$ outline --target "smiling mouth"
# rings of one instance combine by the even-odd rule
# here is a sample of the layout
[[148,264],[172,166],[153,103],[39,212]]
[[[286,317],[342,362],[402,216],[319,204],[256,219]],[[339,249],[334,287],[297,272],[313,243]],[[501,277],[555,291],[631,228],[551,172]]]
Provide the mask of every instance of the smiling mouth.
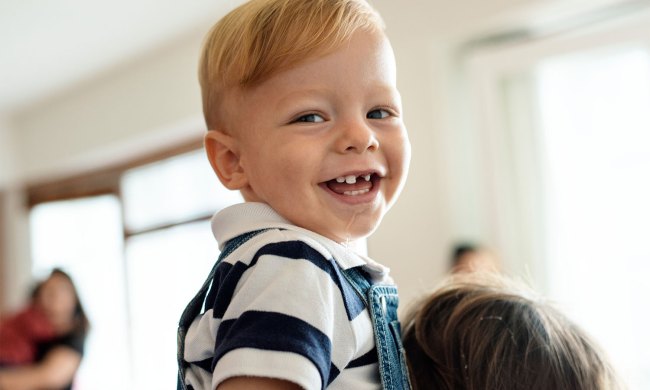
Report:
[[345,196],[359,196],[371,192],[381,178],[375,173],[366,173],[361,175],[348,175],[335,178],[324,183],[328,189],[337,194]]

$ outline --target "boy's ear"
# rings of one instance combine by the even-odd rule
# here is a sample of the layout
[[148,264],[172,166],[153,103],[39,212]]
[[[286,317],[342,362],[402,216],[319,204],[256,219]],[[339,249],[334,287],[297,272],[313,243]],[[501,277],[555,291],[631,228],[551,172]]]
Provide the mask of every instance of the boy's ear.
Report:
[[231,190],[237,190],[241,189],[247,185],[248,181],[244,171],[240,164],[240,157],[237,139],[219,130],[208,130],[204,137],[204,143],[208,158],[212,167],[222,184],[227,188]]

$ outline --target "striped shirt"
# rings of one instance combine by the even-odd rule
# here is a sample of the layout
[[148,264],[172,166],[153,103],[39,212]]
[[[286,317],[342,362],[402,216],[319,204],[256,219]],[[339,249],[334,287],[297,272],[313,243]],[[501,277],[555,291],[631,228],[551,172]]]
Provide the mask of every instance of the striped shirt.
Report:
[[388,269],[327,238],[290,224],[267,205],[259,203],[243,203],[224,209],[213,217],[212,228],[221,249],[228,240],[246,233],[262,229],[268,229],[250,239],[225,257],[217,268],[201,314],[194,319],[185,337],[184,360],[191,364],[185,372],[185,383],[195,389],[213,389],[227,378],[239,376],[273,377],[296,383],[306,389],[380,389],[380,382],[372,323],[366,307],[344,275],[344,270],[361,266],[373,283],[390,284]]

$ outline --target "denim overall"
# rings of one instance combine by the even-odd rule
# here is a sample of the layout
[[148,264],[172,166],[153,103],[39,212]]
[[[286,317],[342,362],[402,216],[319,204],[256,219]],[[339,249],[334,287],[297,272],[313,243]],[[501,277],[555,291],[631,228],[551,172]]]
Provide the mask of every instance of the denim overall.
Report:
[[[402,345],[400,325],[397,316],[398,298],[397,287],[389,285],[371,285],[364,273],[359,266],[341,272],[351,284],[368,309],[373,324],[382,388],[386,390],[411,390],[405,358],[405,353]],[[184,351],[185,337],[192,322],[200,313],[206,296],[219,263],[241,245],[251,238],[268,229],[264,229],[243,234],[228,241],[205,282],[197,294],[190,302],[182,314],[179,324],[177,339],[177,355],[179,370],[177,390],[192,390],[185,385],[185,371],[189,365],[184,359]]]

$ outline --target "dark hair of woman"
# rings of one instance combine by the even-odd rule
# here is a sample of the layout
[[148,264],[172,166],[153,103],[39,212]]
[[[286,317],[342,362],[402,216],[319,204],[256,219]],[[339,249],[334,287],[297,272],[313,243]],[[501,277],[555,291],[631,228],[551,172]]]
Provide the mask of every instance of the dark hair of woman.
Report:
[[71,289],[74,293],[75,301],[76,301],[74,311],[74,327],[72,333],[76,336],[80,336],[85,337],[90,329],[89,321],[86,315],[77,290],[75,285],[70,275],[66,272],[59,268],[54,268],[48,277],[39,283],[33,288],[31,296],[33,300],[37,298],[44,284],[50,279],[55,276],[60,276],[67,280]]
[[463,275],[450,278],[444,285],[413,308],[405,322],[403,338],[412,381],[415,390],[431,389],[448,390],[613,390],[622,388],[604,353],[580,328],[561,313],[526,289],[496,275]]

